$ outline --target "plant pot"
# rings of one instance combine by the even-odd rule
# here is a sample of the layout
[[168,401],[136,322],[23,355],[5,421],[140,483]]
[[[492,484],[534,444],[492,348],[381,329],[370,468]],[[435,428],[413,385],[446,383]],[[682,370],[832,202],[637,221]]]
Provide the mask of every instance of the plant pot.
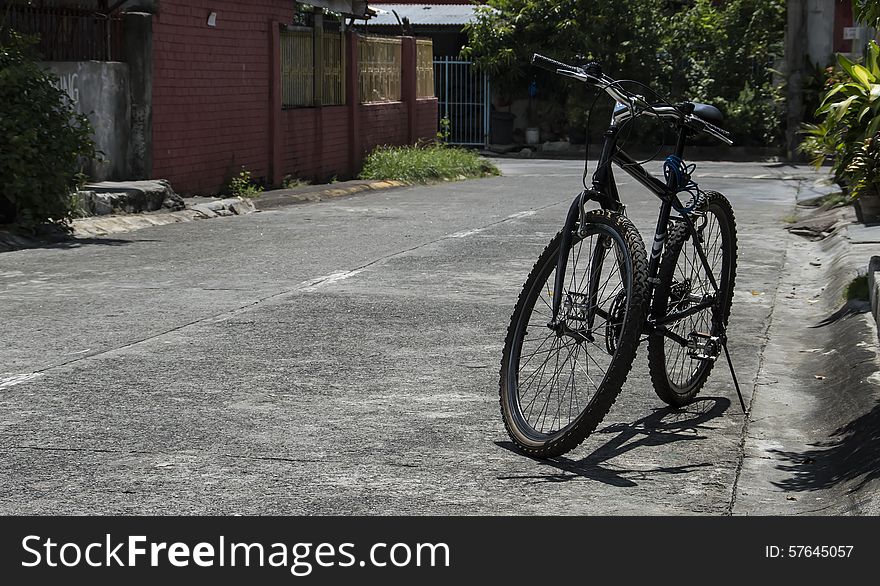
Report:
[[526,143],[532,145],[540,143],[540,132],[539,128],[527,128],[525,133]]
[[880,192],[868,192],[861,194],[855,202],[855,209],[858,221],[866,225],[880,224]]

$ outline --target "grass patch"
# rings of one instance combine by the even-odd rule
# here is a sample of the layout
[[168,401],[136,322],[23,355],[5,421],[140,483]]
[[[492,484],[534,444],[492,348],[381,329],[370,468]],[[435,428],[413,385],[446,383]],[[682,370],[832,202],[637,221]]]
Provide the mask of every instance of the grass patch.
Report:
[[440,143],[435,144],[396,147],[383,146],[378,147],[367,156],[360,177],[364,179],[383,180],[397,180],[415,183],[428,183],[434,181],[486,177],[501,174],[494,164],[470,150],[450,146]]
[[844,293],[845,299],[848,301],[856,299],[861,300],[865,300],[869,299],[869,290],[868,279],[866,275],[865,275],[854,278],[846,287]]
[[298,178],[288,174],[283,177],[282,182],[282,188],[287,189],[292,189],[306,186],[310,185],[310,181]]
[[787,224],[793,224],[797,222],[798,218],[796,214],[788,214],[782,217],[782,221]]

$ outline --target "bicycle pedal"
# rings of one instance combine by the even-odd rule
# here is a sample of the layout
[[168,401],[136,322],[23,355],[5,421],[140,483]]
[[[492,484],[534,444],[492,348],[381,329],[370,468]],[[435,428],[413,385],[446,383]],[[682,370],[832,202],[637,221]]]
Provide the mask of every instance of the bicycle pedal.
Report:
[[720,337],[701,332],[691,332],[688,338],[688,354],[691,358],[699,360],[716,360],[720,354],[722,347],[722,342]]

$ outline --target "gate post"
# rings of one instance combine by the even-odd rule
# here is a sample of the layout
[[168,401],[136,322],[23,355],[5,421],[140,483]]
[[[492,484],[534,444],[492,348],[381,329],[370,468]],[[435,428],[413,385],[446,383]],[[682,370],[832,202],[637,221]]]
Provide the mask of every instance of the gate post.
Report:
[[269,114],[270,164],[269,181],[274,186],[280,185],[282,181],[282,103],[281,72],[281,22],[270,20],[269,25],[270,35],[270,81]]
[[360,128],[359,55],[358,36],[356,32],[350,30],[345,33],[347,38],[346,49],[346,77],[345,81],[346,101],[348,112],[349,162],[350,175],[355,176],[360,172],[362,158]]
[[130,115],[130,133],[126,165],[128,178],[141,179],[150,179],[152,175],[153,145],[152,111],[153,89],[152,85],[153,73],[153,33],[152,26],[153,15],[149,13],[129,12],[124,15],[124,50],[129,69]]
[[402,37],[401,58],[401,98],[407,107],[407,134],[410,144],[414,144],[417,139],[417,69],[416,46],[415,37]]

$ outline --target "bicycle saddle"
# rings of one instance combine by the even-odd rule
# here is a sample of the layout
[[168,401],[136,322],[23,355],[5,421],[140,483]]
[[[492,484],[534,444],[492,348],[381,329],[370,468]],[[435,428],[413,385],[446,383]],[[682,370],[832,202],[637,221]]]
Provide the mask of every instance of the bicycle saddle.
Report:
[[694,103],[694,107],[693,114],[710,123],[716,124],[720,124],[724,119],[722,112],[717,108],[711,105],[706,104]]

